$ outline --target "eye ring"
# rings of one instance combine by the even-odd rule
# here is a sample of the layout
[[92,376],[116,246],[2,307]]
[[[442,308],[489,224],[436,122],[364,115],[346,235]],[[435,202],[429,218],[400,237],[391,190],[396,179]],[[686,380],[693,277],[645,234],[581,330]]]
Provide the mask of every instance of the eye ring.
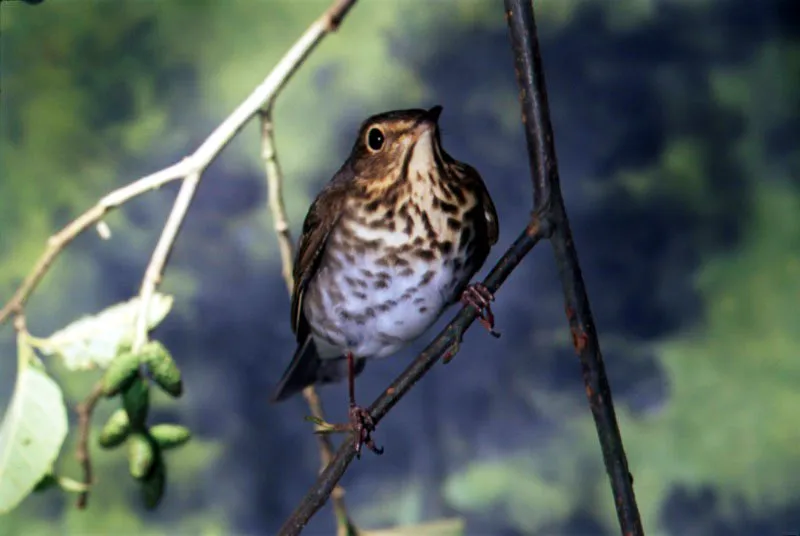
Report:
[[367,147],[373,152],[377,152],[381,150],[384,144],[385,140],[384,133],[378,127],[373,127],[368,130],[367,136]]

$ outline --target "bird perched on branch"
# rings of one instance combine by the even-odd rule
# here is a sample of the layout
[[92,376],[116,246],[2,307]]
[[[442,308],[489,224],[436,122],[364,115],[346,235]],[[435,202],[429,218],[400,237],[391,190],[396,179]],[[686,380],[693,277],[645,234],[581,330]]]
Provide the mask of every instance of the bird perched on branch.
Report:
[[498,238],[498,219],[493,202],[477,170],[452,158],[442,147],[438,123],[442,106],[430,108],[393,111],[373,116],[362,123],[349,158],[312,204],[305,219],[294,266],[291,322],[299,345],[273,396],[273,401],[281,401],[311,385],[349,380],[349,426],[355,433],[355,447],[358,454],[363,443],[378,454],[382,452],[369,437],[374,425],[369,413],[355,403],[354,381],[368,359],[387,357],[417,338],[438,319],[445,309],[459,300],[478,309],[481,322],[495,335],[490,303],[494,298],[484,285],[468,283],[481,267]]

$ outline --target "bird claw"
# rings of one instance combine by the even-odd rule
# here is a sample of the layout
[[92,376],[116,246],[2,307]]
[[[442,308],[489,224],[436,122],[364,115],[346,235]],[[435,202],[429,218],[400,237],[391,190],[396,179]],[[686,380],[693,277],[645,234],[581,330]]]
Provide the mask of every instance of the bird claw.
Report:
[[491,307],[491,302],[495,300],[494,295],[490,292],[486,286],[481,283],[474,283],[467,286],[461,297],[461,302],[465,305],[469,305],[476,309],[479,315],[478,320],[489,332],[494,337],[499,338],[501,334],[494,329],[494,316]]
[[307,416],[306,420],[314,423],[317,427],[314,433],[321,434],[344,433],[352,433],[354,437],[354,448],[356,452],[356,456],[360,459],[362,445],[366,445],[368,449],[380,456],[384,451],[383,447],[378,447],[370,435],[375,429],[375,424],[368,410],[351,403],[348,413],[349,418],[347,423],[330,423],[318,417]]
[[349,410],[350,429],[354,432],[354,446],[356,453],[356,457],[360,459],[362,445],[366,445],[368,449],[377,455],[381,455],[384,451],[383,447],[376,446],[370,434],[375,430],[375,424],[369,412],[365,409],[355,404],[351,404]]

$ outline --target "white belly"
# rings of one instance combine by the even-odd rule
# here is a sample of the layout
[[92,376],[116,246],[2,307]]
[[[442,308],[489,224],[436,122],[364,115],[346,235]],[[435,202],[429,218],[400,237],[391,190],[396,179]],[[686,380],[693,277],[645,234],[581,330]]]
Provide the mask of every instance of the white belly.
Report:
[[356,262],[348,262],[345,253],[334,254],[342,264],[323,262],[309,289],[316,293],[316,299],[304,301],[304,311],[314,333],[320,357],[336,357],[349,351],[358,357],[380,358],[394,353],[418,337],[435,322],[452,299],[454,290],[466,274],[454,274],[453,264],[448,257],[439,257],[430,262],[406,256],[407,265],[388,267],[379,264],[380,255],[368,251],[362,255],[351,257]]

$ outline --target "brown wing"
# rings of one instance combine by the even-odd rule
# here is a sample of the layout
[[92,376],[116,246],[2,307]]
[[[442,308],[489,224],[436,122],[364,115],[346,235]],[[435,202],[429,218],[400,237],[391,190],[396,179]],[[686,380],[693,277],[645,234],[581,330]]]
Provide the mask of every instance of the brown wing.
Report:
[[293,331],[296,335],[299,343],[305,339],[307,329],[303,312],[303,297],[307,286],[316,273],[330,233],[338,221],[345,197],[348,183],[344,167],[325,187],[319,194],[312,204],[305,219],[294,264],[293,276],[294,284],[291,307],[291,323]]
[[470,188],[478,194],[479,198],[479,202],[483,210],[486,223],[486,235],[489,246],[493,246],[498,241],[499,235],[499,221],[495,206],[483,180],[477,170],[468,164],[460,163],[464,171],[464,177],[470,184]]
[[[464,171],[462,177],[470,191],[478,197],[478,203],[467,216],[474,221],[477,234],[475,246],[472,255],[466,264],[469,270],[468,276],[455,288],[451,300],[451,304],[458,302],[469,281],[483,265],[488,257],[491,247],[498,242],[499,234],[499,219],[492,199],[482,179],[477,171],[469,165],[460,163]],[[483,222],[479,221],[482,215]]]
[[480,180],[481,192],[481,202],[483,206],[487,227],[487,236],[490,246],[492,246],[497,243],[499,236],[499,222],[497,212],[490,195],[485,185],[482,180]]

